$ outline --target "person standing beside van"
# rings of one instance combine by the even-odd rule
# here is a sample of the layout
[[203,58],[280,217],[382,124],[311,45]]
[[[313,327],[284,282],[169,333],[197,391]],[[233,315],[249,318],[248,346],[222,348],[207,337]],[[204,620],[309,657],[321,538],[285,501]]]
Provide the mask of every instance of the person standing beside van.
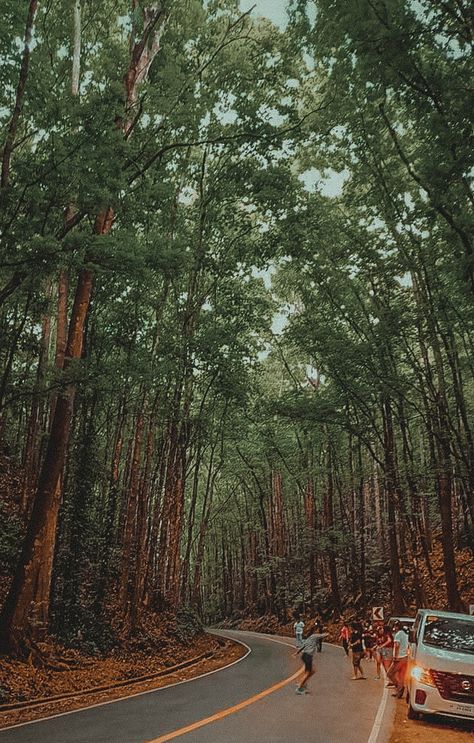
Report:
[[397,621],[393,626],[394,637],[393,640],[393,656],[392,663],[387,673],[387,678],[395,685],[396,690],[392,696],[402,698],[405,686],[408,661],[408,650],[409,644],[408,635],[402,627],[401,623]]

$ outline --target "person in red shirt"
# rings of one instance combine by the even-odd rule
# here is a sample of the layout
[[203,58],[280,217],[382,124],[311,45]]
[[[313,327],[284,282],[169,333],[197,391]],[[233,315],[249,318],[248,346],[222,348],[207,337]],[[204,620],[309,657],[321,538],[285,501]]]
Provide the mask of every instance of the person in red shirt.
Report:
[[350,655],[349,654],[349,649],[350,631],[349,627],[345,621],[340,632],[339,639],[342,640],[342,645],[344,649],[346,656]]

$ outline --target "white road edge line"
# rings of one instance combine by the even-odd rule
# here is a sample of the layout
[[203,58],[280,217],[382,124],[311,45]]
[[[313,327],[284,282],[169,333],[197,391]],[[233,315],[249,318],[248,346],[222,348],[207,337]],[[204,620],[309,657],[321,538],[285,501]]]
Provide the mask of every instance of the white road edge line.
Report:
[[[377,743],[378,738],[382,724],[386,705],[388,697],[388,689],[385,685],[386,677],[384,679],[384,687],[370,735],[367,743]],[[262,639],[267,639],[274,642],[291,647],[294,647],[293,643],[285,642],[281,640],[277,640],[262,633],[258,633],[250,631],[243,631],[244,634],[257,635]],[[327,642],[327,644],[337,648],[343,650],[341,646],[334,643]]]
[[[136,693],[114,699],[101,702],[65,712],[52,715],[1,728],[0,729],[0,735],[4,731],[54,719],[60,717],[73,714],[77,714],[94,708],[99,707],[152,693],[156,693],[169,688],[194,681],[226,669],[244,660],[252,651],[250,647],[244,642],[240,640],[234,640],[246,648],[247,652],[240,658],[225,666],[218,668],[195,677],[170,684],[165,686]],[[233,638],[225,638],[228,639],[235,639]]]
[[385,684],[386,680],[385,676],[383,683],[384,683],[384,687],[383,691],[372,729],[367,743],[377,743],[377,742],[382,724],[386,705],[388,697],[388,689]]
[[[0,734],[4,731],[26,726],[68,715],[77,714],[92,709],[152,693],[156,693],[169,688],[194,681],[213,674],[231,667],[244,660],[252,651],[250,647],[244,642],[235,638],[230,638],[247,648],[247,653],[240,658],[227,665],[222,667],[195,677],[157,688],[98,703],[77,709],[40,718],[22,723],[18,723],[4,728],[0,728]],[[367,743],[377,743],[377,738],[380,731],[388,693],[385,687],[379,706],[370,737]],[[292,648],[294,647],[293,643],[278,640],[264,633],[260,633],[249,631],[239,631],[243,634],[248,634],[257,636],[263,639]],[[325,643],[343,650],[340,646],[333,643]],[[209,634],[215,634],[225,638],[225,635],[220,635],[216,630]]]

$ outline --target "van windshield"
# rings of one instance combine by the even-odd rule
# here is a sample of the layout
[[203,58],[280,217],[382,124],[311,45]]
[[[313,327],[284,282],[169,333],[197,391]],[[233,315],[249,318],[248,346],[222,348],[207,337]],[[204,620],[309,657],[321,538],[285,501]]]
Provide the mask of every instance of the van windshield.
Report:
[[459,619],[455,619],[432,616],[428,616],[426,621],[424,630],[423,641],[426,645],[457,652],[474,654],[474,621]]

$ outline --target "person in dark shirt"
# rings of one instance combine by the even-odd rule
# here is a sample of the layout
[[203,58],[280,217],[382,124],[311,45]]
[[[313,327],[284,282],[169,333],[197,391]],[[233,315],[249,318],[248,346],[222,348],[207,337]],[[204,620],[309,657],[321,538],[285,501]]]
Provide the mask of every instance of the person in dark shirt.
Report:
[[365,679],[361,665],[361,661],[364,655],[364,649],[362,633],[362,628],[359,622],[354,622],[351,626],[350,649],[351,647],[352,655],[353,673],[352,680]]
[[368,660],[372,660],[375,656],[375,648],[374,650],[375,642],[375,634],[372,625],[367,622],[363,631],[363,639],[365,648],[366,656]]

